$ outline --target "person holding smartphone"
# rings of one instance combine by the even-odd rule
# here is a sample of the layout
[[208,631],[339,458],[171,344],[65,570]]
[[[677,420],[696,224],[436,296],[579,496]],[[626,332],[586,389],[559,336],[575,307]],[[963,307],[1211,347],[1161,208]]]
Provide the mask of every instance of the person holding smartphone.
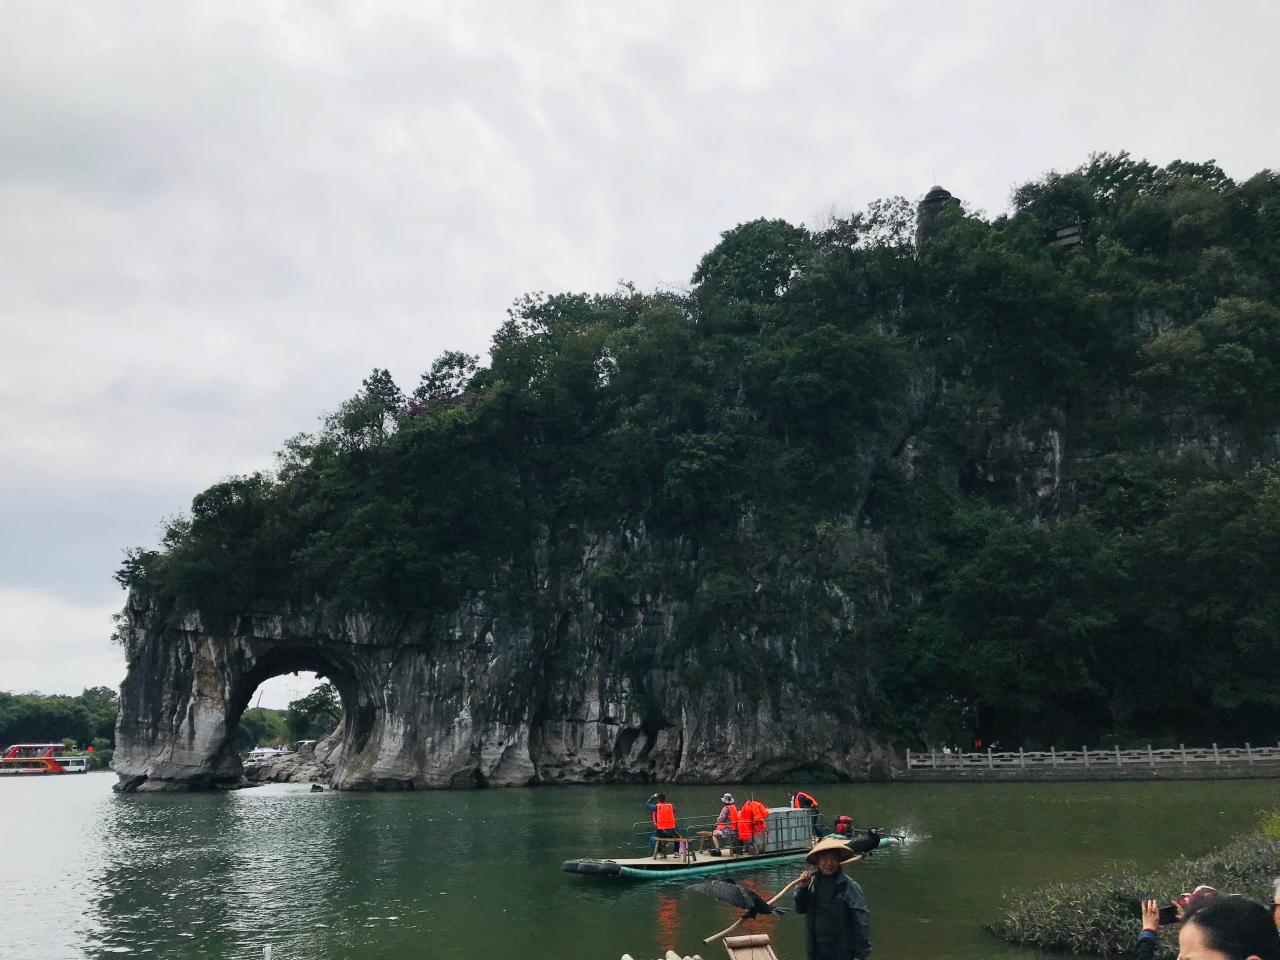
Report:
[[1153,898],[1142,900],[1141,906],[1142,928],[1133,955],[1135,960],[1149,960],[1153,957],[1161,926],[1161,908],[1159,902]]
[[1162,906],[1155,898],[1143,899],[1141,907],[1143,925],[1134,952],[1134,960],[1149,960],[1153,956],[1161,927],[1180,922],[1192,912],[1219,896],[1218,889],[1205,885],[1199,885],[1189,892],[1184,893],[1170,903]]

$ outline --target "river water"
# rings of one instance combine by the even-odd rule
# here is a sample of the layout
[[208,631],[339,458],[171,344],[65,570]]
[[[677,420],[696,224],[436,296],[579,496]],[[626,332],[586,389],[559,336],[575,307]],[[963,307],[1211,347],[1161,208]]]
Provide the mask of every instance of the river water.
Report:
[[[723,948],[699,941],[734,920],[733,908],[685,890],[683,884],[613,882],[561,873],[560,861],[577,856],[623,855],[631,822],[642,818],[647,786],[604,786],[419,793],[310,793],[305,786],[274,785],[227,793],[117,796],[109,774],[0,781],[0,957],[30,960],[119,957],[261,958],[270,944],[274,960],[354,960],[518,957],[522,960],[616,960],[626,951],[641,959],[661,956],[666,949],[723,958]],[[1005,946],[981,930],[1000,913],[1002,895],[1054,880],[1083,878],[1119,859],[1154,867],[1179,854],[1199,855],[1255,825],[1260,812],[1276,805],[1274,781],[1009,784],[875,784],[814,787],[826,814],[851,813],[861,825],[881,825],[905,832],[912,839],[851,868],[870,900],[877,958],[1029,958],[1035,955]],[[756,921],[748,931],[769,931],[783,960],[802,959],[802,921],[789,914],[777,921]],[[668,788],[681,816],[716,812],[722,786]],[[795,877],[799,866],[789,864],[735,875],[767,893]],[[740,800],[753,791],[766,803],[784,803],[786,787],[731,787]]]

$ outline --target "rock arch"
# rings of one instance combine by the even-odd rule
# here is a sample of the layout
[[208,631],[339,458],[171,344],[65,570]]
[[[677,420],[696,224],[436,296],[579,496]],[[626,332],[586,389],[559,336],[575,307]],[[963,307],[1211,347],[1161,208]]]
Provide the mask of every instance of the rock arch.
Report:
[[234,732],[254,692],[264,679],[292,671],[313,671],[335,682],[343,707],[339,748],[328,758],[334,763],[333,786],[343,789],[404,789],[459,786],[527,784],[538,779],[530,751],[528,696],[511,696],[518,674],[528,678],[527,647],[517,647],[505,663],[496,664],[492,649],[493,616],[467,617],[449,629],[459,648],[436,655],[430,638],[370,616],[315,613],[216,613],[182,608],[134,590],[124,609],[128,669],[121,691],[114,764],[121,792],[226,788],[243,784],[242,765],[234,747]]
[[459,609],[420,620],[284,608],[275,612],[219,612],[190,608],[134,588],[124,609],[127,674],[121,690],[114,763],[120,791],[206,789],[239,785],[243,771],[232,740],[241,715],[258,685],[268,677],[294,670],[312,670],[334,680],[343,701],[343,719],[332,784],[339,789],[406,789],[595,782],[739,782],[782,773],[800,763],[831,770],[836,777],[866,779],[876,757],[894,765],[883,747],[824,711],[814,689],[779,683],[777,691],[744,690],[732,672],[707,673],[691,688],[685,669],[654,667],[638,678],[630,662],[674,636],[675,605],[624,625],[606,624],[568,596],[558,599],[555,617],[540,630],[527,618],[503,616],[474,598]]
[[334,738],[339,745],[331,758],[336,764],[335,782],[340,784],[351,775],[346,756],[358,758],[380,737],[387,718],[382,699],[376,651],[296,633],[281,616],[237,616],[214,628],[198,613],[186,613],[166,624],[157,608],[134,597],[127,606],[129,670],[121,690],[121,708],[117,723],[117,750],[114,763],[120,791],[219,788],[242,784],[242,765],[235,748],[235,731],[256,689],[267,679],[290,672],[311,671],[335,683],[344,709]]

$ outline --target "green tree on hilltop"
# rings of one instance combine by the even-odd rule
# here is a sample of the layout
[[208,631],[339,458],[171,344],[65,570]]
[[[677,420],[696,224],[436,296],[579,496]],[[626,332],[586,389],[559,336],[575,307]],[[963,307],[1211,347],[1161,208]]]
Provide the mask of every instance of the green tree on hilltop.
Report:
[[[425,625],[483,594],[485,607],[523,623],[537,640],[530,666],[553,672],[574,663],[555,605],[577,604],[585,637],[621,655],[637,691],[666,669],[694,678],[731,664],[761,685],[804,686],[819,672],[850,689],[849,720],[903,743],[981,736],[1013,745],[1128,737],[1280,739],[1280,676],[1267,653],[1280,606],[1273,499],[1280,424],[1280,176],[1269,170],[1237,183],[1211,161],[1156,165],[1116,152],[1017,188],[1009,215],[988,218],[950,202],[933,212],[917,243],[912,205],[895,197],[812,229],[766,218],[732,227],[698,263],[689,292],[529,295],[514,304],[484,359],[449,351],[431,363],[408,398],[385,369],[374,370],[314,435],[288,440],[275,473],[226,478],[195,497],[189,516],[170,521],[159,551],[129,551],[117,579],[157,598],[215,613],[270,603],[368,613]],[[637,624],[655,607],[671,612],[660,638],[636,639]],[[326,712],[300,706],[290,730],[338,720],[335,703]],[[1052,242],[1069,225],[1079,242]]]

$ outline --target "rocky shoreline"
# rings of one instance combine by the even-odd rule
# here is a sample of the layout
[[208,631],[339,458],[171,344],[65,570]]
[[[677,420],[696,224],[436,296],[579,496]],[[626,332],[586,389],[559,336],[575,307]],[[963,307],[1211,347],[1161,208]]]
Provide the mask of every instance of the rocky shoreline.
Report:
[[331,758],[333,750],[319,749],[322,745],[315,747],[305,747],[295,752],[280,755],[259,761],[249,762],[244,765],[244,779],[251,785],[267,783],[306,783],[328,785],[332,783],[335,766]]

